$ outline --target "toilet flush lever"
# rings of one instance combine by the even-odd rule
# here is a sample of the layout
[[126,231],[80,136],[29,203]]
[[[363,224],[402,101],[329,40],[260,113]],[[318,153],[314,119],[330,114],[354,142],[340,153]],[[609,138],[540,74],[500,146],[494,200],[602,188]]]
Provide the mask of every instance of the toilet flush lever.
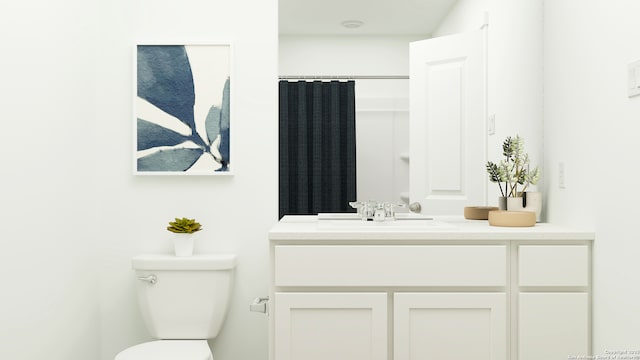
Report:
[[157,282],[157,278],[156,275],[152,274],[147,276],[142,277],[138,277],[138,280],[147,282],[153,285]]

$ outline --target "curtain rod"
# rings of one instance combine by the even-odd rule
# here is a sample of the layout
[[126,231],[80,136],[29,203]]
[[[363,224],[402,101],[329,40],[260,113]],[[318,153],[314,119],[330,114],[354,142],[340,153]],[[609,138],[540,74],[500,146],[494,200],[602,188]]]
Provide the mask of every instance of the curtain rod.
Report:
[[402,80],[403,79],[409,79],[409,76],[405,75],[386,75],[356,76],[347,76],[341,75],[335,76],[313,75],[304,75],[292,76],[288,75],[286,76],[279,76],[279,80],[348,80],[383,79],[387,79],[391,80],[396,79]]

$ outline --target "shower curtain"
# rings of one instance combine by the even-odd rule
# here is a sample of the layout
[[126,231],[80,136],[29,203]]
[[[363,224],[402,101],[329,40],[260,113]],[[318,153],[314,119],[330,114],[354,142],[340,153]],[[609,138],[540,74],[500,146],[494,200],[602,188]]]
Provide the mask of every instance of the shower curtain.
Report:
[[324,212],[353,212],[347,202],[356,200],[355,86],[355,81],[340,82],[336,81],[325,82],[319,81],[279,81],[279,217],[286,215],[306,215]]

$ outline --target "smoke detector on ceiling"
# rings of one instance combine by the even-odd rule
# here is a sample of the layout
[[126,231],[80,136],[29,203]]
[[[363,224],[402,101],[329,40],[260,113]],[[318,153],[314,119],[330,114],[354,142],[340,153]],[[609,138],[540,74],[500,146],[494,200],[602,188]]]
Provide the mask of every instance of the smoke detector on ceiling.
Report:
[[355,29],[360,27],[364,24],[363,21],[357,20],[346,20],[341,23],[341,25],[344,27],[350,29]]

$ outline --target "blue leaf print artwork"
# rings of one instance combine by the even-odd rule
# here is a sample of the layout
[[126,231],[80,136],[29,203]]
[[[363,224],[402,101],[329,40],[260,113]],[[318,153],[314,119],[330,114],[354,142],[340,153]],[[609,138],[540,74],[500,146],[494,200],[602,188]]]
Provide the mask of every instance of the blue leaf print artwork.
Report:
[[162,168],[165,171],[184,171],[193,165],[202,154],[202,151],[198,149],[191,149],[183,148],[179,149],[161,150],[150,155],[138,159],[138,169],[141,171],[159,171],[154,169]]
[[137,143],[137,150],[144,150],[160,146],[172,146],[183,143],[188,140],[188,137],[166,128],[144,120],[139,118],[137,121],[138,136]]
[[136,168],[138,173],[176,173],[209,174],[230,172],[229,140],[230,104],[229,46],[199,45],[190,46],[176,45],[138,45],[137,50],[137,70],[136,143],[137,159]]

